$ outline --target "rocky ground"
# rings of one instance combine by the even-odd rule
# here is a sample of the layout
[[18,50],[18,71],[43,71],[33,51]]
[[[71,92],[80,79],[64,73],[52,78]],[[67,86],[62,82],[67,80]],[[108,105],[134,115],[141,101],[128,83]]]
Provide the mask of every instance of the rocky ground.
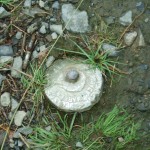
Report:
[[[103,112],[107,112],[113,108],[115,104],[116,104],[126,109],[130,114],[134,115],[135,120],[140,120],[142,124],[139,134],[143,136],[139,141],[134,143],[136,149],[142,150],[143,149],[148,150],[150,146],[150,139],[149,137],[150,131],[150,63],[149,59],[150,53],[150,32],[149,28],[150,24],[150,4],[149,0],[143,0],[139,1],[135,0],[131,1],[107,0],[86,0],[81,1],[75,0],[23,0],[25,1],[13,0],[15,1],[4,5],[0,0],[0,85],[1,89],[0,104],[0,146],[3,142],[5,133],[11,124],[10,130],[4,149],[26,149],[26,142],[23,140],[25,136],[32,133],[33,131],[32,127],[40,121],[40,117],[47,116],[49,113],[47,109],[47,105],[50,105],[52,111],[48,118],[53,117],[57,119],[55,107],[51,106],[44,98],[38,103],[34,102],[35,91],[28,91],[28,88],[24,88],[22,81],[22,76],[33,79],[33,75],[27,71],[30,63],[36,61],[38,67],[47,68],[58,58],[65,58],[67,54],[57,50],[53,47],[69,49],[74,49],[74,46],[67,41],[72,38],[82,45],[81,37],[81,33],[92,39],[94,44],[97,45],[97,39],[104,39],[105,42],[102,45],[102,50],[109,53],[110,58],[120,63],[117,67],[119,68],[119,75],[114,75],[113,80],[109,76],[105,78],[103,94],[99,103],[94,106],[91,110],[83,113],[86,123],[90,120],[88,116],[92,114],[95,120]],[[78,11],[74,12],[74,10],[80,6]]]

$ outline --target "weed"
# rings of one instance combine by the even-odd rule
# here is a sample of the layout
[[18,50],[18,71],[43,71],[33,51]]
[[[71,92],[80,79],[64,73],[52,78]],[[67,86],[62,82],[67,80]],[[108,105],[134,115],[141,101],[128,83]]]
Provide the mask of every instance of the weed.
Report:
[[[33,95],[33,99],[35,100],[34,102],[37,106],[39,102],[42,101],[43,97],[44,97],[43,92],[43,86],[44,86],[46,82],[45,77],[45,72],[44,74],[45,69],[44,67],[39,69],[38,70],[38,66],[35,62],[34,64],[30,64],[30,66],[28,68],[27,73],[31,75],[31,77],[32,78],[27,77],[26,75],[22,75],[21,79],[21,83],[22,83],[24,88],[27,88],[28,87],[30,83],[33,78],[32,77],[34,77],[34,79],[33,83],[30,88],[29,92]],[[33,93],[35,94],[32,94]]]
[[[123,148],[129,143],[137,139],[137,131],[140,127],[140,123],[135,124],[133,119],[132,118],[125,110],[120,110],[116,105],[113,110],[106,114],[102,114],[98,119],[98,120],[94,122],[94,121],[87,124],[85,124],[78,129],[74,128],[75,121],[77,113],[74,113],[74,114],[70,122],[68,122],[68,117],[70,117],[66,114],[63,118],[58,112],[58,114],[60,121],[60,123],[56,122],[52,124],[52,128],[49,132],[41,128],[35,128],[34,130],[34,134],[29,136],[32,140],[31,145],[31,147],[35,147],[42,148],[45,150],[51,149],[55,149],[57,150],[70,148],[71,149],[75,147],[74,145],[75,145],[76,140],[80,141],[83,145],[83,149],[81,150],[97,150],[108,149],[108,148],[117,150]],[[122,138],[123,141],[118,141],[118,138]],[[112,139],[109,142],[108,141],[107,143],[108,139]],[[72,143],[69,142],[72,141]]]

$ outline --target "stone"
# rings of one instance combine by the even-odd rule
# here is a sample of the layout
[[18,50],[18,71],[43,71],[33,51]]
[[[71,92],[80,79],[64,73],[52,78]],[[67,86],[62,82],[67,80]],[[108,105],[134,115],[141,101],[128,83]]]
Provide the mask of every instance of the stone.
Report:
[[41,45],[40,48],[40,52],[42,52],[46,50],[46,45]]
[[0,9],[0,19],[7,17],[11,15],[11,13],[7,12],[4,7],[1,6]]
[[17,102],[18,101],[13,98],[11,98],[11,112],[16,111],[14,110],[18,107],[19,103]]
[[132,23],[132,11],[130,11],[126,12],[122,17],[119,18],[120,25],[121,24],[125,26],[127,26]]
[[17,131],[17,132],[22,133],[22,134],[27,136],[28,135],[32,133],[33,132],[33,128],[26,126],[25,127],[19,128]]
[[107,24],[107,25],[111,25],[111,24],[115,23],[115,17],[111,16],[107,17],[104,18],[104,19]]
[[21,74],[20,71],[22,71],[22,62],[23,64],[22,58],[23,57],[19,56],[14,58],[13,67],[11,69],[11,76],[15,78],[21,78]]
[[42,9],[44,7],[45,3],[44,1],[40,0],[39,1],[39,5]]
[[0,56],[0,65],[2,66],[9,63],[13,61],[13,57],[9,56]]
[[56,32],[53,32],[51,35],[51,36],[53,40],[57,39],[58,36],[57,36]]
[[113,57],[118,56],[119,52],[118,50],[117,52],[117,47],[114,46],[114,45],[106,43],[103,43],[102,46],[102,50],[103,48],[104,52],[108,53],[108,56],[112,56]]
[[46,126],[48,127],[45,127],[46,132],[47,131],[51,131],[52,127],[50,126]]
[[46,66],[47,68],[51,66],[55,59],[55,57],[53,56],[49,56],[46,61]]
[[52,24],[54,25],[50,25],[50,30],[55,32],[59,34],[60,35],[64,34],[63,33],[62,25],[58,25]]
[[18,31],[15,36],[16,36],[16,40],[17,38],[18,40],[22,38],[22,32]]
[[13,56],[13,50],[11,45],[1,45],[0,48],[0,56]]
[[83,148],[83,144],[81,142],[77,142],[76,145],[77,148]]
[[[103,83],[102,73],[97,69],[91,69],[91,66],[87,64],[77,63],[75,61],[68,59],[64,59],[62,60],[57,60],[47,69],[46,76],[47,83],[44,90],[47,97],[56,107],[67,112],[82,112],[88,110],[95,104],[100,100],[100,97],[102,93],[102,89]],[[65,78],[70,70],[74,70],[78,72],[79,75],[75,75],[71,73],[71,80],[76,76],[75,80],[73,82]]]
[[147,23],[149,20],[149,18],[145,18],[144,22]]
[[18,140],[18,145],[19,147],[23,147],[24,143],[20,140]]
[[6,79],[6,77],[1,74],[0,75],[0,87],[2,83],[2,81]]
[[27,29],[27,33],[31,33],[31,34],[37,30],[38,28],[36,21],[35,23],[31,24]]
[[127,46],[131,46],[135,40],[137,36],[137,32],[135,31],[131,32],[129,32],[124,35],[124,41]]
[[35,49],[32,54],[32,59],[34,59],[38,58],[38,54],[39,54]]
[[60,7],[60,5],[58,1],[56,1],[52,4],[52,8],[55,9],[59,9]]
[[0,98],[0,102],[1,106],[6,107],[10,106],[11,101],[10,98],[10,93],[6,92],[2,94]]
[[29,8],[31,8],[32,0],[25,0],[24,5],[24,7]]
[[88,16],[86,11],[82,11],[76,10],[72,4],[63,4],[62,7],[62,19],[64,22],[66,26],[66,29],[73,32],[80,33],[85,33],[85,32],[89,31],[90,28],[88,22]]
[[46,29],[45,25],[42,25],[39,31],[41,32],[39,33],[46,34]]
[[144,37],[140,28],[139,28],[135,31],[137,32],[137,36],[133,44],[132,45],[132,49],[135,49],[139,47],[143,47],[146,46]]
[[16,126],[21,126],[22,124],[22,122],[25,116],[26,116],[26,112],[24,111],[17,111],[17,112],[14,118],[14,122]]
[[148,110],[150,110],[149,106],[143,103],[139,103],[137,106],[137,109],[142,112],[144,112]]
[[142,11],[145,9],[145,6],[143,2],[137,2],[136,5],[137,10]]

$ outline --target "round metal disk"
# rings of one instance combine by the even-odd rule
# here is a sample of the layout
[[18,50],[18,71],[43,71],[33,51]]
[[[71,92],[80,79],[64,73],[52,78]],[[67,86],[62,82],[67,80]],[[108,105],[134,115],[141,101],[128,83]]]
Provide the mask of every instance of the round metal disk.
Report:
[[67,112],[80,112],[88,110],[95,104],[100,100],[100,98],[102,91],[103,80],[101,72],[97,69],[92,69],[89,65],[75,62],[75,61],[69,59],[65,59],[63,60],[59,60],[55,61],[51,67],[47,69],[46,75],[47,83],[45,87],[45,93],[49,100],[58,108]]

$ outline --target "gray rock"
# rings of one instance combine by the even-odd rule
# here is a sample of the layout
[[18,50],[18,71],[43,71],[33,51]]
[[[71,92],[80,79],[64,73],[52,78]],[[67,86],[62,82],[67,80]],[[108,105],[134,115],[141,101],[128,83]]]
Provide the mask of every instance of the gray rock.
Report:
[[2,81],[6,79],[6,77],[1,74],[0,75],[0,87],[2,83]]
[[136,5],[137,10],[142,11],[144,10],[145,6],[143,2],[137,2]]
[[4,18],[10,15],[11,13],[8,12],[4,9],[6,8],[0,7],[0,19],[3,18]]
[[40,0],[39,1],[39,5],[42,9],[44,7],[45,3],[44,1]]
[[13,67],[11,69],[11,76],[15,78],[20,78],[21,77],[21,73],[18,71],[22,71],[22,62],[23,64],[22,58],[23,57],[19,56],[14,58]]
[[115,21],[115,17],[111,16],[107,17],[104,18],[104,19],[107,24],[109,25],[114,23]]
[[63,34],[63,32],[62,25],[50,25],[50,30],[55,32],[61,35]]
[[53,40],[57,39],[58,36],[57,36],[56,32],[53,32],[51,35],[51,36]]
[[76,10],[72,4],[63,4],[62,7],[62,18],[65,23],[66,26],[67,24],[66,29],[71,31],[74,32],[80,33],[84,33],[88,31],[89,31],[88,16],[86,11],[81,11],[77,10],[76,12]]
[[46,50],[46,45],[41,45],[39,49],[40,49],[40,52],[42,52]]
[[0,98],[0,100],[1,106],[6,107],[10,106],[11,101],[10,98],[10,93],[6,92],[2,94]]
[[144,22],[145,21],[146,24],[149,20],[149,18],[145,18]]
[[17,38],[18,40],[22,38],[22,32],[18,31],[15,36],[16,36],[16,40]]
[[127,26],[132,23],[132,11],[127,11],[129,12],[126,12],[123,16],[119,18],[119,21],[122,25]]
[[102,44],[102,48],[107,54],[108,52],[108,56],[112,56],[113,57],[118,56],[119,52],[117,51],[117,47],[114,46],[114,45],[106,43],[104,43]]
[[38,58],[38,54],[39,54],[35,49],[32,54],[32,59],[34,59]]
[[12,112],[18,107],[19,103],[17,102],[18,101],[13,98],[11,98],[11,110]]
[[76,145],[77,148],[83,148],[83,144],[81,142],[77,142]]
[[27,32],[32,34],[34,32],[38,29],[37,23],[36,22],[32,24],[27,28]]
[[39,31],[41,32],[39,33],[46,34],[46,29],[45,25],[42,25]]
[[9,56],[0,56],[0,65],[2,66],[13,61],[13,57]]
[[124,41],[127,46],[131,46],[136,38],[137,36],[137,32],[135,31],[127,33],[124,35]]
[[52,4],[52,8],[55,9],[59,9],[60,7],[60,5],[58,1],[56,1]]
[[33,132],[33,128],[27,126],[25,127],[20,128],[16,131],[20,133],[21,133],[25,135],[28,135],[32,133]]
[[1,45],[0,48],[0,56],[13,56],[13,50],[11,45]]
[[22,122],[25,116],[26,116],[26,112],[24,111],[17,111],[17,112],[14,118],[14,122],[16,126],[21,126],[22,124]]
[[53,62],[54,62],[55,58],[56,57],[50,56],[47,58],[46,65],[47,68],[50,67]]
[[49,126],[45,127],[46,132],[47,131],[49,131],[53,128],[50,126]]
[[19,134],[20,134],[17,130],[15,133],[14,131],[13,138],[20,138]]
[[21,147],[25,144],[20,140],[18,140],[18,146]]
[[141,30],[139,27],[137,30],[137,37],[134,42],[132,46],[133,48],[134,49],[138,47],[143,47],[147,44],[145,44],[145,40]]
[[24,7],[29,8],[31,8],[32,0],[25,0],[24,5]]
[[146,112],[144,111],[150,110],[150,109],[147,104],[141,103],[137,105],[137,109],[142,112]]

